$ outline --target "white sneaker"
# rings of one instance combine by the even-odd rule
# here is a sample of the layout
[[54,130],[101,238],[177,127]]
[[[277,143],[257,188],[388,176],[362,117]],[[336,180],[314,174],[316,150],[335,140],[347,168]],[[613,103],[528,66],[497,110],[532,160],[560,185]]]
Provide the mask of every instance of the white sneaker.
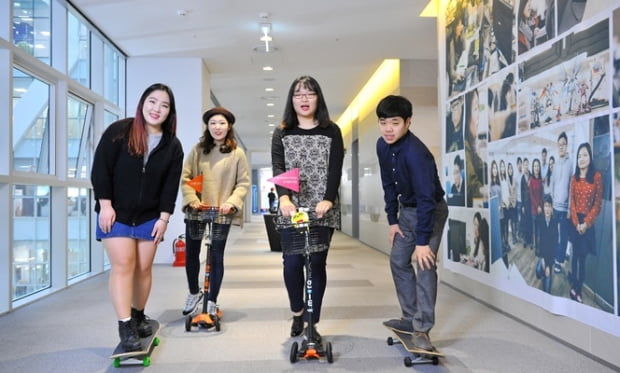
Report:
[[185,307],[183,310],[183,315],[187,315],[194,312],[203,297],[203,293],[204,292],[200,291],[196,294],[188,294],[186,301]]
[[215,315],[217,311],[217,306],[215,303],[215,302],[209,300],[207,304],[207,313],[210,315]]

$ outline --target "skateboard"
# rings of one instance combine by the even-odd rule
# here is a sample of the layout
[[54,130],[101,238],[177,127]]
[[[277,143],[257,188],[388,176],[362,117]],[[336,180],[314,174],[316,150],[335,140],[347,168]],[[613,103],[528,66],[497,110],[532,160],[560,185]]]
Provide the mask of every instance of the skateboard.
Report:
[[388,327],[395,335],[398,339],[396,340],[391,336],[387,338],[387,344],[391,346],[396,343],[402,344],[407,351],[413,354],[413,358],[408,356],[404,360],[404,366],[410,367],[416,364],[426,364],[431,363],[434,365],[438,365],[440,357],[446,356],[442,353],[440,353],[434,346],[432,351],[421,349],[416,347],[411,340],[412,333],[394,329]]
[[149,319],[147,322],[151,325],[153,332],[149,337],[141,338],[142,350],[127,352],[124,351],[120,343],[118,344],[110,358],[113,359],[113,366],[116,368],[120,367],[122,363],[128,360],[140,361],[144,367],[149,367],[151,361],[150,356],[155,346],[159,345],[160,341],[159,337],[157,337],[160,327],[159,321]]

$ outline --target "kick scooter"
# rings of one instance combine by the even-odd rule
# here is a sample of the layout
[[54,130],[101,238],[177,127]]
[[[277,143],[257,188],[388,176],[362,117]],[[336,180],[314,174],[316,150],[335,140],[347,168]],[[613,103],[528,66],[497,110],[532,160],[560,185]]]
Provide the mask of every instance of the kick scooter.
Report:
[[308,324],[305,330],[305,336],[300,347],[297,341],[293,342],[290,353],[290,362],[294,363],[299,359],[319,359],[326,356],[328,363],[333,363],[332,347],[331,342],[325,342],[325,349],[322,342],[316,342],[314,334],[313,304],[312,297],[312,278],[310,244],[310,219],[308,213],[311,209],[303,208],[298,208],[298,212],[291,218],[292,225],[295,230],[303,236],[306,278],[305,285],[306,305],[305,303]]
[[[203,296],[203,307],[202,312],[194,316],[191,314],[186,317],[185,328],[187,332],[191,331],[192,326],[196,326],[204,328],[210,328],[215,327],[216,332],[221,330],[220,320],[222,313],[216,305],[214,309],[208,309],[208,300],[210,289],[210,280],[212,256],[212,243],[213,239],[222,239],[226,237],[227,232],[220,224],[229,225],[232,219],[230,215],[226,215],[220,214],[220,208],[210,206],[198,210],[188,209],[186,213],[186,218],[188,222],[190,236],[195,239],[202,238],[206,249],[205,272]],[[219,224],[214,226],[214,222]]]

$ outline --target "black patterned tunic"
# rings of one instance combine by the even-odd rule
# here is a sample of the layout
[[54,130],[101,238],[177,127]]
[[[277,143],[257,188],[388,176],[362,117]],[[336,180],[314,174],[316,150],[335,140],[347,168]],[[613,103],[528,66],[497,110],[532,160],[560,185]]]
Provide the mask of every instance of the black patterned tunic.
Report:
[[[272,155],[273,175],[275,176],[295,168],[300,168],[300,188],[299,193],[277,186],[278,196],[288,195],[293,203],[298,207],[307,207],[314,208],[321,200],[327,200],[333,202],[333,208],[324,215],[324,219],[320,219],[317,225],[340,229],[340,207],[338,197],[344,154],[344,149],[342,135],[339,127],[333,122],[328,127],[324,128],[318,126],[312,129],[303,129],[296,127],[289,129],[277,128],[274,132],[272,140]],[[288,219],[278,215],[278,225],[289,224]]]

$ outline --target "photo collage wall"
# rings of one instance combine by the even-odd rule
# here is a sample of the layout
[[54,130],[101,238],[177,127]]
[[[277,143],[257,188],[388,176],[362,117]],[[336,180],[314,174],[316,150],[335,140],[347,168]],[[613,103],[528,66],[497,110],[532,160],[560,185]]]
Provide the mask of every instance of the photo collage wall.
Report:
[[444,27],[445,86],[441,88],[444,119],[444,141],[441,172],[450,211],[444,257],[447,268],[534,303],[556,314],[561,314],[620,336],[619,278],[620,274],[618,224],[620,216],[620,2],[593,0],[448,0],[441,16]]

